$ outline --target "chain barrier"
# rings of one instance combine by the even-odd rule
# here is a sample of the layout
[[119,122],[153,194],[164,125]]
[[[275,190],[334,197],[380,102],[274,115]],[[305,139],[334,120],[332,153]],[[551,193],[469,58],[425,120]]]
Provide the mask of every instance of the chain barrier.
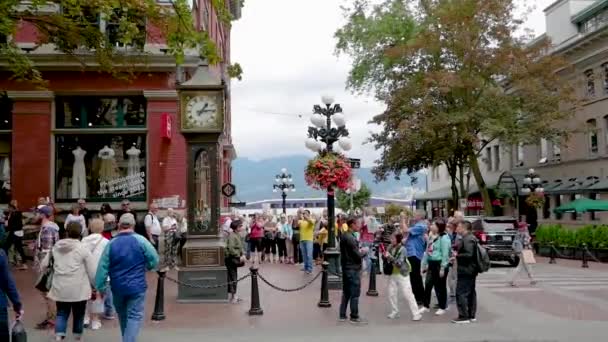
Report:
[[281,292],[296,292],[302,290],[310,285],[318,279],[323,273],[323,271],[320,271],[311,279],[303,285],[296,288],[290,289],[285,289],[275,285],[271,283],[260,274],[258,272],[258,278],[260,279],[269,286],[274,289]]
[[551,247],[558,257],[565,259],[571,259],[574,257],[570,256],[567,256],[559,252],[555,246],[553,244]]
[[235,284],[250,277],[251,277],[251,273],[249,273],[234,281],[224,283],[220,284],[210,285],[204,285],[192,284],[186,283],[170,277],[169,276],[165,276],[165,278],[174,283],[178,285],[187,286],[185,287],[200,289],[214,289],[219,288],[226,287],[230,285]]
[[598,263],[602,263],[602,261],[601,261],[594,256],[589,250],[588,248],[585,248],[584,251],[589,257],[591,257],[592,260]]
[[[557,257],[559,257],[565,259],[573,259],[573,256],[567,256],[559,252],[557,248],[555,246],[551,246]],[[583,248],[583,254],[584,252],[587,256],[591,257],[592,260],[599,263],[602,263],[602,261],[601,261],[594,256],[589,250],[588,248]]]

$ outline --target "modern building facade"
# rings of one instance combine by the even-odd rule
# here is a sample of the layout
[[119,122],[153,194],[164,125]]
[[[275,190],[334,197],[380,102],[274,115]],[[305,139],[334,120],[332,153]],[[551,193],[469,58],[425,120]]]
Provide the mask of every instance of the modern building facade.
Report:
[[[161,31],[144,20],[139,20],[145,27],[145,35],[132,46],[117,47],[134,54],[143,52],[147,54],[146,61],[134,66],[134,78],[126,81],[96,71],[92,60],[88,60],[86,51],[79,57],[90,65],[83,69],[81,62],[57,51],[49,44],[36,47],[36,28],[24,22],[14,36],[6,38],[13,41],[26,53],[42,72],[49,85],[46,90],[38,90],[27,84],[15,82],[1,67],[9,61],[0,55],[0,91],[2,95],[0,112],[0,204],[6,204],[11,199],[17,199],[24,209],[34,205],[38,197],[49,197],[61,208],[67,208],[79,198],[85,198],[92,209],[104,202],[111,203],[129,199],[136,210],[144,210],[154,201],[184,208],[187,195],[187,155],[186,140],[180,132],[179,104],[176,83],[189,78],[199,63],[199,56],[188,56],[182,67],[177,68],[173,57],[167,54],[166,40]],[[230,80],[226,73],[230,60],[230,27],[219,20],[209,0],[193,0],[194,29],[207,31],[217,45],[223,62],[208,69],[226,84],[224,129],[217,158],[220,162],[220,184],[231,182],[231,162],[235,157],[231,136],[230,103]],[[96,18],[100,28],[112,40],[116,31],[111,20]],[[196,164],[196,174],[202,185],[210,183],[208,165]],[[237,19],[240,14],[240,0],[225,1]],[[60,5],[47,6],[46,11],[61,11]],[[201,193],[201,207],[206,206],[206,195]],[[158,0],[158,6],[171,6],[170,2]],[[223,199],[222,206],[228,207],[228,199]]]
[[[520,197],[520,213],[537,218],[526,217],[535,223],[559,223],[570,226],[575,226],[593,223],[608,223],[608,214],[603,213],[571,214],[558,215],[553,212],[554,208],[580,197],[596,199],[608,199],[608,0],[558,0],[544,10],[546,22],[546,33],[538,39],[548,37],[552,43],[551,53],[563,56],[572,67],[560,72],[564,82],[572,82],[582,102],[572,118],[559,124],[568,128],[572,133],[568,139],[557,143],[541,140],[535,145],[504,146],[498,142],[486,148],[480,159],[485,180],[490,187],[495,187],[501,174],[507,171],[515,177],[520,191],[523,178],[529,168],[533,168],[543,181],[545,192],[545,207],[535,213],[524,205]],[[445,207],[450,194],[449,186],[450,180],[443,165],[430,171],[428,193],[416,199],[436,212]],[[471,193],[477,197],[475,180],[471,178]]]

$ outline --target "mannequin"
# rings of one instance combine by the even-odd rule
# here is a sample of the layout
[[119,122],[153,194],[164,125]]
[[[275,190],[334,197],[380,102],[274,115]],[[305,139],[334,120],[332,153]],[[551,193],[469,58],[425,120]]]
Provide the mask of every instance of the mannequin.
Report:
[[87,198],[86,171],[84,160],[85,156],[87,152],[79,146],[72,152],[74,156],[74,162],[72,176],[71,198],[76,199],[83,198]]
[[114,164],[115,166],[115,160],[114,158],[115,154],[114,150],[105,145],[98,153],[99,158],[101,159],[100,164],[99,178],[100,182],[109,181],[115,178],[116,174]]
[[131,147],[131,148],[126,151],[126,153],[128,156],[128,169],[127,176],[134,176],[139,175],[141,169],[139,156],[141,152],[141,151],[134,146]]

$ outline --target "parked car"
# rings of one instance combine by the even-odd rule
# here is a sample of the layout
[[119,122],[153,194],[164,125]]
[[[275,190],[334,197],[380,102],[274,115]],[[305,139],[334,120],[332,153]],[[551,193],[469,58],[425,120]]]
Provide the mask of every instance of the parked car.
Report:
[[512,217],[481,217],[468,221],[472,223],[473,232],[482,246],[486,248],[491,261],[507,261],[512,266],[517,266],[519,259],[514,253],[512,247],[513,240],[517,232],[517,226],[518,222],[516,218]]

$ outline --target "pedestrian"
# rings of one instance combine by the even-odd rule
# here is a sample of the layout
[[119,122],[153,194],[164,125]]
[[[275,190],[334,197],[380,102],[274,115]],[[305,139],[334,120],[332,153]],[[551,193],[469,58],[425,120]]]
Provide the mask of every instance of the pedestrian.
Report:
[[456,254],[456,249],[460,240],[459,241],[459,236],[456,231],[458,221],[455,219],[451,219],[448,223],[446,227],[447,234],[450,236],[451,244],[451,249],[449,265],[448,280],[447,279],[450,298],[449,302],[451,303],[455,302],[456,295],[457,273],[457,264],[455,256]]
[[[53,222],[54,214],[54,210],[51,206],[45,205],[41,205],[36,210],[36,220],[40,222],[40,230],[35,245],[35,253],[34,260],[38,273],[38,279],[44,273],[41,266],[41,262],[45,259],[59,240],[59,228],[55,222]],[[40,292],[45,303],[46,315],[45,319],[40,323],[36,325],[36,328],[42,330],[50,328],[55,325],[55,306],[50,298],[49,299],[46,292]]]
[[[151,242],[158,253],[159,249],[159,238],[162,233],[162,226],[160,221],[157,215],[158,211],[158,207],[155,203],[151,203],[149,207],[149,212],[145,215],[144,219],[144,223],[145,231],[137,231],[135,232],[143,236]],[[120,219],[120,217],[117,218]]]
[[[103,294],[104,306],[104,311],[103,320],[112,320],[115,318],[114,313],[113,298],[110,286],[109,285],[109,277],[107,281],[108,286]],[[117,232],[117,228],[116,219],[114,215],[110,213],[106,213],[104,216],[104,230],[102,236],[109,241]]]
[[22,212],[18,208],[18,204],[17,200],[13,200],[9,203],[7,226],[7,235],[4,246],[4,251],[8,257],[11,246],[15,246],[15,251],[20,255],[20,261],[18,264],[18,269],[23,270],[27,270],[27,258],[23,246],[23,238],[24,234],[23,227],[23,219]]
[[515,282],[518,276],[523,269],[527,275],[531,285],[535,285],[536,281],[533,275],[532,271],[531,266],[528,262],[524,256],[524,251],[527,251],[527,253],[531,253],[532,251],[530,243],[531,239],[528,229],[527,223],[521,222],[518,226],[518,231],[516,235],[512,244],[512,249],[515,254],[518,261],[517,267],[513,270],[509,277],[509,284],[514,287],[517,286]]
[[177,251],[179,260],[183,260],[183,249],[185,244],[186,244],[188,236],[188,224],[186,215],[182,213],[177,215],[177,220],[179,236],[178,247]]
[[68,214],[65,221],[64,226],[65,224],[66,228],[69,223],[74,222],[78,223],[81,227],[81,237],[83,237],[87,235],[87,222],[84,216],[80,212],[80,205],[78,204],[74,204],[71,209],[71,213]]
[[425,287],[424,285],[425,292],[423,306],[418,313],[423,314],[430,310],[431,297],[433,288],[437,297],[439,308],[434,314],[440,316],[445,314],[447,309],[447,284],[448,266],[451,248],[451,241],[449,237],[446,233],[446,224],[444,220],[440,218],[434,220],[430,230],[433,237],[427,244],[427,248],[422,261],[422,272],[426,274]]
[[361,289],[361,279],[362,263],[364,256],[368,253],[369,249],[359,247],[359,243],[353,233],[360,231],[361,222],[361,218],[351,217],[346,222],[349,228],[347,232],[343,233],[340,242],[340,256],[342,272],[342,296],[339,311],[339,320],[343,322],[347,320],[347,308],[350,304],[350,322],[356,324],[365,324],[368,322],[361,318],[359,312],[359,300]]
[[[407,216],[405,212],[401,212],[401,219],[400,226],[402,233],[406,236],[405,241],[406,253],[411,266],[410,280],[413,292],[416,298],[418,305],[422,305],[424,302],[424,288],[421,273],[421,264],[425,249],[426,244],[425,237],[427,233],[426,212],[423,210],[416,210],[414,217],[410,222],[407,222]],[[408,223],[414,223],[410,228]]]
[[303,213],[302,219],[298,222],[300,235],[300,247],[302,251],[302,255],[304,259],[304,266],[302,270],[308,274],[311,274],[313,270],[313,246],[314,232],[315,220],[311,216],[310,210],[304,210]]
[[85,199],[84,199],[80,198],[82,199],[78,199],[77,203],[79,207],[79,213],[84,216],[86,224],[86,226],[87,228],[92,217],[91,213],[86,206],[86,202]]
[[476,297],[476,278],[478,274],[478,268],[476,262],[476,252],[478,242],[472,233],[472,224],[467,221],[462,221],[458,224],[457,233],[463,237],[459,244],[456,257],[457,261],[457,284],[456,289],[458,313],[458,317],[451,322],[455,323],[470,323],[476,321],[477,298]]
[[226,251],[225,262],[227,269],[227,280],[228,284],[227,286],[230,297],[230,301],[233,305],[242,301],[237,295],[237,288],[238,268],[245,264],[244,248],[240,234],[240,231],[243,230],[243,223],[239,219],[231,222],[230,228],[232,232],[230,234],[227,238],[225,250]]
[[276,223],[268,219],[264,226],[264,232],[263,243],[265,256],[265,260],[269,263],[277,263],[277,243],[276,239],[277,231]]
[[84,328],[84,321],[87,302],[92,296],[91,284],[95,275],[95,262],[89,250],[81,241],[82,226],[77,222],[69,222],[66,227],[67,238],[59,240],[41,263],[44,272],[49,266],[54,269],[52,284],[48,297],[56,302],[57,314],[55,329],[55,341],[62,341],[66,336],[68,320],[71,313],[73,317],[72,332],[76,341],[81,341]]
[[315,259],[315,263],[318,265],[322,263],[324,259],[324,252],[326,248],[328,241],[328,226],[327,221],[323,220],[320,225],[319,231],[316,233],[315,242],[313,248],[313,258]]
[[264,251],[263,246],[264,230],[265,220],[261,215],[256,213],[253,218],[250,228],[249,240],[250,246],[250,251],[252,254],[252,264],[260,263],[261,259],[261,255]]
[[177,214],[172,208],[168,208],[167,215],[162,222],[162,235],[160,236],[158,241],[159,245],[158,252],[159,250],[159,256],[163,256],[159,262],[161,271],[166,272],[172,269],[179,270],[177,263],[177,249],[179,245],[178,232]]
[[7,256],[3,250],[0,250],[0,341],[10,341],[9,317],[8,314],[8,299],[11,302],[13,311],[15,312],[15,320],[20,320],[23,314],[22,305],[15,281],[10,271],[10,269]]
[[277,245],[279,261],[281,263],[289,264],[289,256],[291,256],[290,250],[291,244],[292,231],[291,226],[287,221],[286,215],[282,215],[279,222],[277,226]]
[[110,277],[110,284],[115,308],[118,315],[120,328],[123,342],[135,342],[140,331],[143,319],[147,286],[146,277],[146,271],[155,269],[158,265],[158,255],[150,242],[142,236],[133,232],[136,223],[135,218],[130,212],[121,216],[118,227],[119,232],[105,248],[99,263],[95,279],[95,287],[101,292],[105,291],[107,278]]
[[107,213],[103,215],[104,228],[103,229],[102,236],[108,240],[112,239],[113,235],[116,231],[116,219],[114,215],[110,213]]
[[423,316],[419,313],[419,309],[409,281],[410,272],[411,268],[406,256],[406,250],[402,243],[403,241],[403,236],[400,232],[391,236],[391,243],[389,249],[385,251],[384,256],[388,262],[392,264],[392,270],[389,277],[388,288],[387,292],[391,311],[387,318],[391,319],[395,319],[399,318],[399,306],[398,304],[399,294],[400,292],[407,302],[411,313],[413,321],[420,321]]
[[100,208],[100,213],[102,216],[102,217],[106,215],[107,214],[113,214],[113,209],[112,209],[110,204],[108,203],[103,203]]
[[[100,219],[94,219],[89,222],[90,234],[81,240],[83,244],[91,254],[93,259],[94,269],[93,274],[96,274],[97,266],[104,250],[109,241],[104,237],[101,234],[104,228],[104,222]],[[87,304],[87,314],[84,321],[84,326],[90,326],[92,330],[98,330],[102,327],[100,317],[105,311],[104,298],[103,293],[98,293],[93,288],[93,293]]]
[[292,227],[292,236],[293,264],[298,265],[303,261],[301,253],[300,244],[300,232],[298,223],[302,216],[302,209],[300,208],[297,212],[296,216],[293,217],[291,221]]

